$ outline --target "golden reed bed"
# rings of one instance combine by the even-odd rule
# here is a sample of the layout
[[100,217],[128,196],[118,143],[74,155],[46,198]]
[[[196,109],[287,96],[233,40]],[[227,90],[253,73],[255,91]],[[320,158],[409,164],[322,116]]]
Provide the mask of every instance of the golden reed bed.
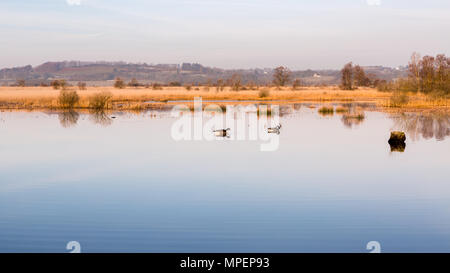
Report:
[[[388,92],[379,92],[375,89],[367,88],[362,88],[352,91],[341,90],[337,87],[307,87],[297,90],[287,88],[279,89],[275,88],[261,87],[257,90],[251,90],[233,91],[226,87],[224,91],[218,91],[213,87],[194,87],[189,91],[182,87],[165,87],[161,90],[154,90],[150,88],[132,88],[118,89],[111,87],[89,87],[84,91],[71,86],[70,90],[76,90],[80,98],[79,102],[74,108],[81,109],[89,109],[89,100],[95,94],[106,91],[112,93],[112,99],[108,108],[114,110],[142,110],[155,107],[154,103],[150,104],[149,101],[158,102],[165,104],[170,101],[192,100],[196,97],[200,97],[204,100],[261,101],[277,101],[277,103],[308,102],[373,102],[384,108],[390,108],[390,99],[392,94]],[[60,90],[56,90],[50,87],[0,87],[0,109],[56,109],[60,108],[58,101]],[[450,105],[450,100],[434,100],[420,94],[411,94],[408,103],[399,107],[405,109],[419,109],[442,108],[447,109]],[[269,91],[267,97],[261,97],[259,92],[264,89]]]

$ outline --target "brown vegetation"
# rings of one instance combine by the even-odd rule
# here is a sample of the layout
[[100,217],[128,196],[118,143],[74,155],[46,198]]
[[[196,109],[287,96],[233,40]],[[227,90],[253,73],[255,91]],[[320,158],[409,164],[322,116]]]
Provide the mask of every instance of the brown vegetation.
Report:
[[120,78],[118,78],[115,80],[114,87],[118,89],[122,89],[125,88],[125,84],[123,80]]
[[298,90],[302,85],[302,81],[300,79],[296,79],[293,81],[292,88],[294,90]]
[[[341,90],[337,87],[305,87],[300,91],[294,91],[289,87],[281,88],[271,87],[263,87],[258,90],[233,91],[231,87],[223,87],[222,91],[217,93],[215,89],[205,90],[204,88],[187,92],[184,87],[162,87],[156,90],[151,86],[147,87],[117,89],[113,87],[91,87],[87,90],[78,90],[79,101],[73,107],[83,109],[96,108],[95,104],[91,103],[92,97],[96,94],[103,92],[109,92],[108,109],[127,109],[152,107],[156,104],[149,104],[150,101],[163,104],[169,101],[192,100],[196,97],[201,97],[205,100],[218,100],[257,101],[277,101],[277,103],[312,102],[339,102],[343,103],[354,102],[373,102],[382,107],[391,107],[392,92],[379,92],[375,89],[363,87],[353,91]],[[50,87],[0,87],[0,109],[38,109],[61,108],[59,101],[60,92]],[[438,97],[434,97],[420,93],[408,93],[408,102],[398,106],[405,109],[426,108],[450,108],[450,99],[445,99]]]
[[270,91],[267,89],[261,89],[258,94],[259,94],[258,97],[261,98],[266,98],[270,96]]
[[89,100],[89,105],[91,109],[98,111],[103,111],[103,110],[108,108],[109,103],[113,96],[111,92],[103,91],[90,96],[92,97]]
[[350,63],[346,64],[342,70],[341,71],[342,76],[341,81],[341,89],[346,90],[353,90],[353,65],[350,61]]
[[61,90],[60,93],[58,100],[59,103],[62,108],[74,108],[75,104],[77,104],[79,101],[79,97],[76,91],[70,90]]
[[289,83],[291,75],[291,73],[289,69],[285,67],[281,66],[276,68],[275,67],[273,78],[273,84],[278,87],[283,87]]
[[61,80],[55,80],[51,82],[51,86],[55,89],[57,90],[58,89],[65,89],[67,86],[67,82],[63,79]]
[[86,83],[82,82],[78,82],[78,85],[77,83],[79,90],[86,90],[86,85],[87,87]]
[[241,75],[237,74],[233,74],[231,78],[229,80],[229,85],[230,85],[232,90],[235,91],[239,91],[241,88],[242,87],[241,82]]

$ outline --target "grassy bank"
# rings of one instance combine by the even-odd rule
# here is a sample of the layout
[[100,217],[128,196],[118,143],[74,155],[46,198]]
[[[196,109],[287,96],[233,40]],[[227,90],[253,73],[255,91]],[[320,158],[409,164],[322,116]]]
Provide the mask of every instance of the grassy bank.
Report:
[[[420,94],[409,94],[407,100],[396,101],[391,92],[380,92],[374,89],[367,88],[350,91],[340,90],[336,87],[311,87],[294,91],[288,88],[283,89],[269,88],[261,88],[257,90],[233,91],[228,88],[219,92],[212,88],[199,87],[188,90],[182,87],[165,87],[160,90],[141,88],[116,89],[112,87],[91,87],[86,90],[71,89],[77,92],[79,98],[74,106],[75,109],[92,109],[95,105],[94,100],[101,94],[111,94],[104,108],[114,110],[142,110],[156,108],[179,101],[191,101],[196,97],[202,97],[204,101],[210,100],[239,101],[250,101],[261,102],[276,101],[277,104],[299,102],[374,102],[380,107],[410,109],[448,108],[450,104],[449,99],[436,99]],[[0,109],[57,109],[64,108],[59,99],[60,91],[49,87],[0,87]],[[266,89],[265,96],[261,96],[261,89]]]

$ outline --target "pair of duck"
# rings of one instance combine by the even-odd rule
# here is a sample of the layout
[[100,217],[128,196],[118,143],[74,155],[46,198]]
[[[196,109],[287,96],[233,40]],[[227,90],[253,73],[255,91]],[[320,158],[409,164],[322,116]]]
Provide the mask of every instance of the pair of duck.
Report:
[[[232,129],[228,128],[226,129],[214,130],[213,133],[218,137],[224,137],[228,136],[228,132]],[[280,123],[279,125],[275,127],[271,127],[267,129],[268,133],[274,134],[272,133],[279,134],[280,132],[280,128],[281,130],[282,126]]]

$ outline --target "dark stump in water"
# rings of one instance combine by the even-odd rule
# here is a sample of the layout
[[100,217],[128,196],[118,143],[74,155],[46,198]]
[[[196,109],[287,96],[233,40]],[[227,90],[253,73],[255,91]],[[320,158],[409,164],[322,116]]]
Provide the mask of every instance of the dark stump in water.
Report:
[[406,142],[406,136],[404,132],[400,132],[396,131],[395,132],[391,132],[391,134],[390,138],[388,142],[390,144],[391,148],[391,152],[404,152],[406,145],[405,140]]
[[404,152],[406,147],[406,143],[397,143],[395,144],[390,144],[391,150],[391,152]]

